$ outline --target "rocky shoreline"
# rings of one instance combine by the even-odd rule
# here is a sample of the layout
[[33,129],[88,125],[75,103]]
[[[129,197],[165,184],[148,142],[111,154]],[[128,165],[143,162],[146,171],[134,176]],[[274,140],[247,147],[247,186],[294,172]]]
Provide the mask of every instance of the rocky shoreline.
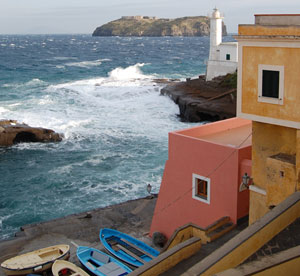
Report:
[[161,94],[168,96],[179,106],[179,116],[182,121],[191,122],[212,121],[216,121],[234,117],[236,116],[236,89],[235,84],[232,84],[232,79],[235,75],[228,74],[228,75],[215,78],[211,81],[205,81],[205,76],[201,76],[197,79],[188,79],[184,82],[173,82],[169,84],[161,90]]

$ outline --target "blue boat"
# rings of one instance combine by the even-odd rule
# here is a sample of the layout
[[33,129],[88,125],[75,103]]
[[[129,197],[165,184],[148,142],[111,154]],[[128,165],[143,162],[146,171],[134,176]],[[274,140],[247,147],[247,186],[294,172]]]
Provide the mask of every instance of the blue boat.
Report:
[[94,275],[101,276],[121,276],[129,274],[132,270],[128,267],[116,259],[101,251],[93,248],[82,246],[77,247],[77,256],[81,264],[89,271]]
[[150,261],[159,255],[159,251],[151,247],[145,243],[134,238],[126,234],[120,232],[116,230],[104,228],[100,230],[100,240],[105,248],[112,254],[121,260],[135,267],[139,267]]

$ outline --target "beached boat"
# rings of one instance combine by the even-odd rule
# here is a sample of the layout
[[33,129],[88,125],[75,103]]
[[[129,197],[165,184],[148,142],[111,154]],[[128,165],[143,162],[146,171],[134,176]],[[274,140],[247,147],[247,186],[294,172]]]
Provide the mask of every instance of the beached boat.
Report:
[[145,243],[130,236],[126,234],[120,232],[116,230],[104,228],[100,230],[100,239],[104,247],[112,254],[123,261],[134,266],[138,267],[143,265],[159,255],[159,251],[151,247]]
[[53,264],[52,268],[52,272],[54,276],[72,276],[70,275],[77,276],[90,276],[89,274],[85,272],[85,271],[74,264],[70,262],[63,260],[56,260]]
[[77,256],[81,264],[92,273],[99,276],[121,276],[129,274],[132,270],[128,267],[116,259],[109,255],[101,251],[96,249],[83,246],[79,246],[77,249]]
[[57,245],[37,250],[24,254],[11,258],[5,261],[1,265],[1,267],[7,275],[24,275],[33,273],[34,274],[42,272],[50,269],[52,265],[56,260],[61,259],[65,260],[69,258],[70,254],[70,249],[69,245],[61,244],[63,245]]

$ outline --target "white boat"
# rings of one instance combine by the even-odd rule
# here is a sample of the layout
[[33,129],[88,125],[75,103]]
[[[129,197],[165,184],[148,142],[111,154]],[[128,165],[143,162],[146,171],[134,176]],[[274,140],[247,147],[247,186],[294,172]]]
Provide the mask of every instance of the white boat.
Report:
[[65,260],[69,258],[70,254],[70,249],[69,245],[61,244],[62,245],[57,245],[37,250],[14,257],[7,260],[2,263],[1,267],[7,275],[24,275],[33,273],[34,274],[42,272],[50,269],[52,265],[56,260],[61,259]]
[[74,264],[70,262],[63,260],[56,260],[53,265],[52,268],[52,272],[54,276],[89,276],[89,274],[85,272],[85,271]]

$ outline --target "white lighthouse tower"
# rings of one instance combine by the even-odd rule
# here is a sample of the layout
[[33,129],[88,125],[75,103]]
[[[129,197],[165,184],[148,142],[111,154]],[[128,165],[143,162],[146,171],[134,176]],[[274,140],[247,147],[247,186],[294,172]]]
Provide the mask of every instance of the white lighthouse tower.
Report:
[[209,60],[218,60],[219,58],[219,53],[217,50],[217,46],[219,46],[222,42],[222,18],[218,9],[216,8],[215,8],[210,19],[210,45]]
[[223,18],[217,8],[215,8],[212,13],[210,20],[210,44],[209,59],[207,62],[206,77],[206,81],[211,80],[215,77],[228,74],[226,73],[233,73],[237,68],[237,42],[222,43],[222,20]]

